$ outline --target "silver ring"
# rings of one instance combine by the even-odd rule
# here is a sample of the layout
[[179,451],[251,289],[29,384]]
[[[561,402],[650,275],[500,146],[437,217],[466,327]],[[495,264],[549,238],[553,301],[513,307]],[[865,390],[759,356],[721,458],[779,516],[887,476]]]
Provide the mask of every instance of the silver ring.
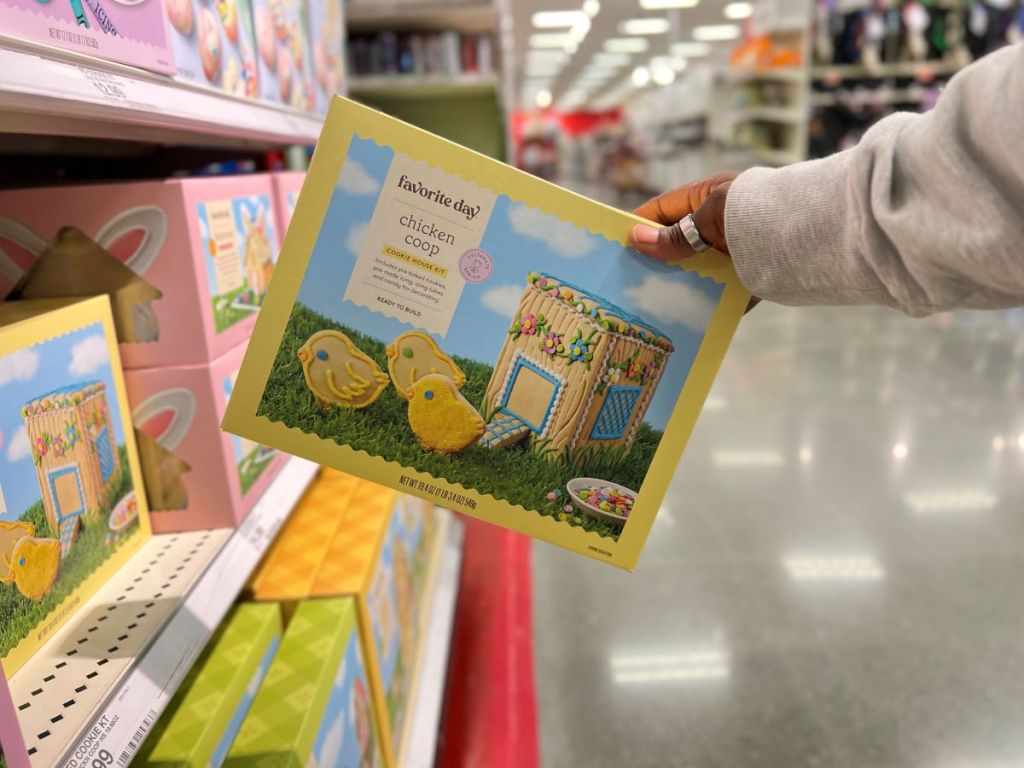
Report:
[[674,225],[682,235],[695,253],[701,253],[709,249],[710,245],[703,240],[693,218],[693,214],[689,214]]

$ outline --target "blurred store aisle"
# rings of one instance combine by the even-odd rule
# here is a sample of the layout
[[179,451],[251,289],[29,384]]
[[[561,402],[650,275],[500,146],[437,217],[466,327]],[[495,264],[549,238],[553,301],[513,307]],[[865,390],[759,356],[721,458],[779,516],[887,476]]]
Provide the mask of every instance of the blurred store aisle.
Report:
[[534,545],[536,659],[543,766],[715,767],[720,766],[923,768],[1020,765],[1024,755],[1024,618],[1019,590],[1024,570],[1024,383],[1024,313],[963,313],[913,321],[883,310],[760,308],[744,321],[634,575],[538,543]]

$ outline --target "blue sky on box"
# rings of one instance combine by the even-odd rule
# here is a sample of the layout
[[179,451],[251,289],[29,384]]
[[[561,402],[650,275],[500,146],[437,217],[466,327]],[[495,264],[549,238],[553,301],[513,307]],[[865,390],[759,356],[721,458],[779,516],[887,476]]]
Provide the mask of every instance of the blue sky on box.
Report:
[[96,381],[104,383],[117,445],[123,445],[124,437],[108,351],[101,324],[94,323],[70,333],[0,357],[0,482],[7,509],[6,514],[0,514],[0,520],[16,520],[32,504],[41,499],[24,420],[20,413],[21,407],[35,398],[59,388]]
[[[492,256],[495,271],[483,284],[466,284],[447,336],[432,334],[444,351],[494,366],[514,316],[530,270],[542,272],[576,285],[631,312],[663,332],[676,346],[645,420],[658,429],[664,430],[724,287],[713,280],[660,263],[584,229],[499,195],[480,246]],[[353,138],[297,298],[302,304],[341,323],[385,342],[414,327],[342,299],[355,261],[359,240],[371,218],[394,154],[393,150],[357,136]]]

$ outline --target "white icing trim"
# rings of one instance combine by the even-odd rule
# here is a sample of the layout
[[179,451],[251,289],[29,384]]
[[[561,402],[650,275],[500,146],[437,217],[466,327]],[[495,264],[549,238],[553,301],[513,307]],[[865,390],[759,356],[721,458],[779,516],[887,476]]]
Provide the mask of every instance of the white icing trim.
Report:
[[544,439],[551,427],[555,415],[564,396],[564,392],[567,386],[567,380],[541,361],[525,354],[523,350],[519,349],[514,352],[511,358],[496,400],[496,412],[501,409],[500,403],[506,399],[507,390],[511,382],[512,373],[516,369],[519,359],[525,360],[531,365],[541,369],[554,378],[560,383],[554,400],[549,407],[542,431],[536,434],[538,439]]

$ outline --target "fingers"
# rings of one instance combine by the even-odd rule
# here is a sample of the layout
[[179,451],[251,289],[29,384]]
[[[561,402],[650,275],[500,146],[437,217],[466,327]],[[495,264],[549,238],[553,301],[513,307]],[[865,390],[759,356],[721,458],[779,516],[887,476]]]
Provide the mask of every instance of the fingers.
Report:
[[685,185],[656,196],[636,209],[634,213],[640,217],[666,225],[673,224],[685,216],[697,210],[706,196],[705,182],[698,182],[693,184]]
[[678,226],[655,227],[644,225],[637,225],[632,228],[630,235],[632,247],[648,256],[664,261],[674,261],[692,256],[694,252]]

